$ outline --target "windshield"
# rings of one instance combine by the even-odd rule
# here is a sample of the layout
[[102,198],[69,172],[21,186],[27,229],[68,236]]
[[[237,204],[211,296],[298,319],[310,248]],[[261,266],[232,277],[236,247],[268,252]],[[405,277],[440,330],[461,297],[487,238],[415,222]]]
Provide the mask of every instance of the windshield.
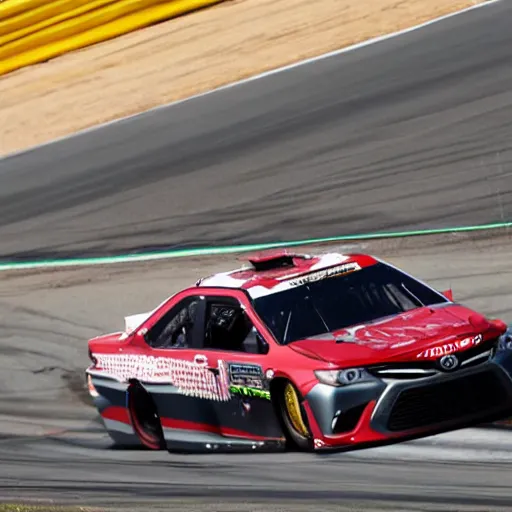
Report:
[[444,296],[400,271],[380,262],[371,266],[345,274],[303,284],[283,291],[254,299],[255,310],[281,345],[302,339],[309,338],[355,325],[368,323],[384,317],[398,314],[420,307],[449,302]]

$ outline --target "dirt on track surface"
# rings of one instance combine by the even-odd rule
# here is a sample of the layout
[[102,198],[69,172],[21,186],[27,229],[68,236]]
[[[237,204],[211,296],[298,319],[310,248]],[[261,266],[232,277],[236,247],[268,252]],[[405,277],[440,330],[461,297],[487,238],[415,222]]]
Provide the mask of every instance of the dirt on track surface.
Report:
[[403,29],[484,1],[479,0],[362,0],[235,0],[145,29],[86,49],[68,54],[43,64],[23,69],[0,78],[0,155],[19,150],[60,137],[103,122],[144,111],[152,107],[183,98],[265,71],[398,30]]

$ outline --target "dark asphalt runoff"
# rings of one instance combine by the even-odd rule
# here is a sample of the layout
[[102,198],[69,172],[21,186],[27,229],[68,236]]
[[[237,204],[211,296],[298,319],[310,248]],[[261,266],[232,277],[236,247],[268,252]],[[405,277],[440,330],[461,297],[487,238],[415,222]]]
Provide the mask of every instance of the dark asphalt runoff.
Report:
[[[199,276],[229,269],[240,263],[234,258],[209,258],[55,271],[0,273],[0,391],[0,500],[50,500],[72,504],[119,507],[123,510],[172,510],[216,512],[349,511],[483,511],[512,509],[512,432],[478,429],[466,429],[408,443],[326,456],[307,454],[183,455],[113,449],[84,391],[83,372],[88,363],[86,340],[91,336],[123,328],[123,315],[147,311],[179,288],[192,284]],[[382,257],[442,289],[453,287],[456,299],[487,314],[512,319],[511,267],[512,237],[507,233],[490,237],[462,235],[439,238],[407,239],[330,249],[367,251]]]
[[505,0],[394,39],[153,112],[81,136],[0,161],[0,254],[1,258],[105,254],[132,250],[299,239],[387,230],[400,230],[486,223],[512,219],[512,2]]
[[[510,219],[512,114],[512,4],[504,1],[387,42],[155,112],[0,162],[0,253],[4,258],[106,253],[144,248],[286,239],[368,231],[470,224]],[[80,505],[115,506],[123,510],[246,511],[427,511],[512,510],[512,433],[471,428],[404,444],[322,457],[310,454],[184,455],[112,449],[84,392],[83,371],[88,364],[86,339],[123,327],[123,316],[149,310],[177,289],[194,283],[198,277],[239,265],[234,259],[207,258],[101,267],[0,273],[0,500],[54,500]],[[512,321],[511,265],[512,239],[509,232],[417,238],[376,242],[337,249],[370,252],[387,259],[442,289],[453,287],[457,299],[485,313]]]

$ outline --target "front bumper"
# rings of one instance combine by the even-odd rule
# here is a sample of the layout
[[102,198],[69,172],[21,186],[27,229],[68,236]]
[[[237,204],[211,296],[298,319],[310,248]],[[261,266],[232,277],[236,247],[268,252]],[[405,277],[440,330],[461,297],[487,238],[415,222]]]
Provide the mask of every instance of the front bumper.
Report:
[[512,354],[508,352],[497,356],[477,366],[448,373],[440,373],[433,376],[410,379],[384,379],[341,387],[335,387],[319,383],[306,395],[306,409],[316,448],[333,448],[384,442],[402,438],[412,438],[497,420],[512,415]]

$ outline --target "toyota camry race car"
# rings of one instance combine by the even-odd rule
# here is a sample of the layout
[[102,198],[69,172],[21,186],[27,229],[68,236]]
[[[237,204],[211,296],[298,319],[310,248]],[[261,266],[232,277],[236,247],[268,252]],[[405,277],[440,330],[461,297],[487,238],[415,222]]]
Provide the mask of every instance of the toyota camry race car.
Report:
[[175,450],[295,449],[308,450],[336,449],[400,441],[506,418],[512,414],[512,338],[502,320],[492,320],[453,301],[450,291],[442,293],[391,265],[368,255],[331,253],[314,256],[272,251],[248,257],[249,264],[239,270],[213,275],[174,295],[150,313],[126,317],[126,330],[89,340],[89,355],[92,363],[86,371],[89,389],[111,438],[120,445],[141,445],[147,448]]

